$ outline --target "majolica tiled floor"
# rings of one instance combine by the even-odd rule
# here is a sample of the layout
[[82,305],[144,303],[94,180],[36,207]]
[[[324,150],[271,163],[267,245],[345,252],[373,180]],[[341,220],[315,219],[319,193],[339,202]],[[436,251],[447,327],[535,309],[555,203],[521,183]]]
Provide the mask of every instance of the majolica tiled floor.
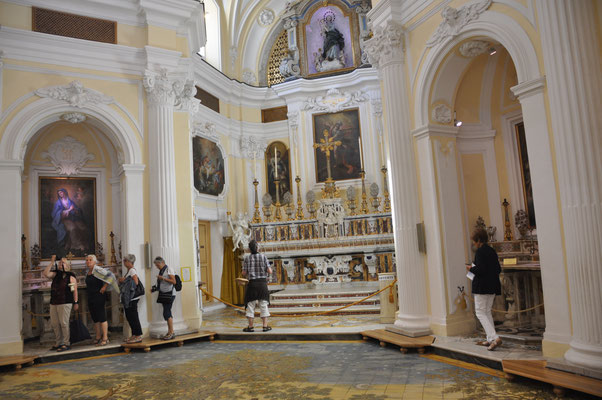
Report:
[[[146,353],[138,352],[113,356],[30,367],[17,372],[0,374],[0,398],[5,399],[277,399],[478,399],[546,399],[555,397],[548,386],[527,382],[509,383],[496,371],[462,364],[434,356],[404,355],[394,348],[380,348],[376,343],[346,342],[213,342],[188,343],[182,348],[162,348]],[[569,394],[568,398],[583,399],[581,395]]]

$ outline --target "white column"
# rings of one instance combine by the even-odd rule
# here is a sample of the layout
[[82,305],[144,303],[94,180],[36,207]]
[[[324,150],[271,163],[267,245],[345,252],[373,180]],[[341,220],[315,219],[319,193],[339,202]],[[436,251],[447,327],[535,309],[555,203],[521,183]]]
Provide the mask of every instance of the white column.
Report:
[[602,369],[602,156],[602,114],[599,109],[602,102],[602,71],[600,67],[600,45],[597,33],[598,15],[594,1],[588,0],[573,1],[551,0],[538,0],[537,3],[545,69],[547,78],[551,117],[556,155],[569,280],[573,333],[570,350],[564,356],[569,362],[591,368]]
[[147,307],[146,303],[151,300],[150,288],[154,282],[146,280],[147,271],[146,266],[147,264],[152,266],[152,260],[145,260],[144,255],[144,187],[143,183],[145,166],[141,164],[122,164],[122,185],[121,198],[122,222],[121,226],[122,248],[123,257],[127,254],[132,254],[136,256],[136,261],[135,265],[139,278],[143,283],[145,287],[145,296],[140,299],[138,309],[141,326],[145,334],[149,325],[149,319],[147,315]]
[[399,311],[394,324],[404,333],[414,334],[429,331],[429,317],[427,309],[425,266],[424,259],[418,250],[416,224],[420,222],[418,202],[416,170],[414,155],[413,139],[409,127],[409,108],[402,47],[403,35],[401,26],[389,19],[385,24],[374,29],[374,36],[365,43],[365,50],[373,66],[379,69],[383,92],[382,98],[389,143],[386,156],[390,173],[392,205],[399,293]]
[[[562,237],[561,218],[556,189],[557,185],[553,172],[554,168],[544,94],[545,78],[524,82],[512,88],[513,93],[517,96],[521,104],[524,121],[536,216],[543,293],[545,301],[545,316],[546,326],[544,334],[543,347],[544,355],[560,356],[552,343],[568,345],[571,337],[571,319],[569,303],[568,285],[566,279],[565,255]],[[550,353],[547,348],[553,349]]]
[[0,324],[0,355],[16,354],[23,352],[23,344],[21,335],[22,319],[22,284],[21,261],[22,207],[22,182],[21,178],[23,163],[19,161],[0,161],[0,184],[2,188],[0,192],[0,226],[2,226],[2,240],[0,240],[0,251],[2,255],[2,268],[0,268],[0,280],[3,284],[2,295],[2,324]]
[[[175,166],[173,114],[176,95],[174,83],[168,76],[166,70],[162,70],[158,73],[147,72],[144,79],[144,85],[147,92],[148,112],[148,132],[149,152],[148,157],[150,198],[149,202],[150,218],[150,238],[152,257],[160,256],[164,258],[167,264],[177,271],[180,265]],[[156,294],[152,298],[153,316],[150,331],[151,335],[155,336],[167,333],[166,323],[162,316],[162,305],[155,302]],[[181,296],[177,296],[172,309],[175,333],[181,333],[187,329],[182,317]],[[156,282],[158,269],[153,266],[151,274],[152,282]]]

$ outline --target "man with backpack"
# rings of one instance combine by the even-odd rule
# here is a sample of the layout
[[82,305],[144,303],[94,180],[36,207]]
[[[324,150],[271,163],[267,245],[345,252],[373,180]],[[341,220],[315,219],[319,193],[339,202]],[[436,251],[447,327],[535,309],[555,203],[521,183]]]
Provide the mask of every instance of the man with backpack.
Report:
[[160,271],[157,277],[157,285],[153,287],[153,291],[158,291],[157,303],[163,304],[163,316],[168,326],[168,332],[160,339],[167,340],[172,340],[175,336],[173,325],[172,306],[175,299],[175,291],[181,290],[181,281],[172,268],[166,265],[165,260],[159,256],[154,259],[154,264]]

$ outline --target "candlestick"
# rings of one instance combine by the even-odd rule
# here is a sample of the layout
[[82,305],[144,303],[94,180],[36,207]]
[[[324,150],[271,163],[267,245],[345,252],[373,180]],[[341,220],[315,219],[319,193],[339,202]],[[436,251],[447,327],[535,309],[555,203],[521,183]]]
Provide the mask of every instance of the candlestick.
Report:
[[257,177],[257,168],[256,157],[256,153],[254,152],[253,162],[254,174],[254,181]]
[[365,171],[362,169],[360,172],[362,184],[362,199],[360,211],[361,214],[368,214],[369,210],[368,208],[367,195],[365,185]]
[[277,177],[274,181],[276,188],[276,193],[275,214],[275,218],[274,216],[275,221],[281,221],[282,219],[281,206],[279,193],[280,181]]
[[253,179],[254,191],[254,207],[255,209],[252,220],[253,223],[261,223],[261,219],[260,210],[259,212],[260,207],[258,197],[258,185],[259,183],[257,179]]
[[111,231],[109,237],[110,235],[111,249],[111,254],[110,261],[111,265],[115,265],[117,264],[116,253],[115,255],[114,236],[115,236],[113,232],[114,231]]
[[391,204],[389,196],[388,185],[387,173],[387,169],[384,165],[381,169],[381,171],[383,174],[383,195],[384,197],[383,212],[388,213],[392,212],[391,211]]
[[364,163],[363,150],[361,137],[362,136],[358,137],[359,146],[360,156],[360,163],[361,169],[363,172],[364,168]]
[[504,240],[507,241],[512,241],[513,237],[509,215],[509,207],[510,203],[508,202],[506,198],[505,198],[502,204],[504,208],[505,217],[505,221]]
[[297,220],[303,220],[304,218],[304,214],[302,204],[302,200],[300,184],[301,180],[299,176],[297,176],[295,180],[295,181],[297,185],[297,207],[296,216]]

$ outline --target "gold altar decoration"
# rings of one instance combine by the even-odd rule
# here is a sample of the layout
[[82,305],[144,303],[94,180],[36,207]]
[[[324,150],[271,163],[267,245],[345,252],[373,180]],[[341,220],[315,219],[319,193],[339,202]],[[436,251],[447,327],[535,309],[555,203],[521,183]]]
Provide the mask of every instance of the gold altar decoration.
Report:
[[510,203],[508,202],[506,198],[505,198],[502,204],[504,208],[505,219],[504,226],[505,227],[504,232],[504,241],[512,241],[513,239],[509,214],[509,207]]
[[252,223],[261,223],[261,215],[259,209],[260,208],[258,196],[258,186],[259,182],[255,177],[253,181],[254,189],[254,212],[252,220]]
[[383,198],[384,196],[383,212],[388,213],[392,212],[391,211],[391,204],[389,196],[388,184],[387,175],[387,170],[386,166],[381,167],[381,171],[383,174]]
[[335,182],[332,178],[331,171],[330,154],[338,147],[342,145],[342,141],[334,140],[334,137],[330,137],[328,130],[324,129],[323,134],[324,138],[320,139],[320,143],[316,143],[313,145],[314,149],[318,149],[324,153],[326,158],[328,176],[323,189],[322,190],[322,197],[332,199],[338,197],[339,193]]
[[277,176],[274,178],[274,182],[276,187],[276,203],[274,204],[275,208],[275,212],[274,219],[276,221],[282,221],[282,215],[280,199],[279,193],[280,187],[280,180]]
[[115,249],[114,240],[115,234],[111,230],[109,237],[110,235],[111,249],[111,256],[110,261],[111,265],[113,265],[117,264],[116,254]]
[[301,180],[299,176],[296,176],[295,180],[297,187],[297,202],[296,219],[298,220],[302,220],[304,219],[304,215],[302,201],[301,191],[300,184]]
[[369,213],[367,198],[367,195],[365,185],[365,172],[363,169],[360,171],[362,186],[362,193],[361,195],[362,199],[360,209],[360,213],[364,215]]

